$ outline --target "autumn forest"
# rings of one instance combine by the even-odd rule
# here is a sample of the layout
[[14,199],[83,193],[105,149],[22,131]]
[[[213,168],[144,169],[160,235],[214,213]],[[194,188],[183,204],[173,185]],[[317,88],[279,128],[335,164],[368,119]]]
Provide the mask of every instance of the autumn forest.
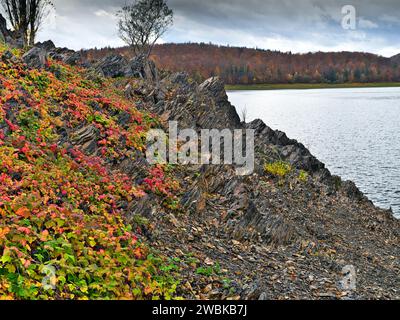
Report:
[[[400,82],[400,69],[397,57],[387,58],[369,53],[355,52],[321,52],[302,54],[294,54],[290,52],[285,52],[224,46],[200,43],[187,43],[185,44],[169,44],[157,45],[154,49],[152,56],[158,67],[175,72],[188,71],[198,81],[214,76],[219,76],[228,84],[254,84],[269,83],[273,84],[296,83],[358,83],[381,82]],[[116,52],[129,57],[130,53],[128,48],[113,49],[109,48],[95,49],[84,52],[87,60],[95,60]]]

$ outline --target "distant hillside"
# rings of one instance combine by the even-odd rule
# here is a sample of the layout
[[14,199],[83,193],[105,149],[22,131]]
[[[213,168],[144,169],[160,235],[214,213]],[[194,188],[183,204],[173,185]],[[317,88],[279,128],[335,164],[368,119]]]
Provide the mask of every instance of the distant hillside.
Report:
[[[354,52],[333,52],[325,53],[321,52],[302,54],[295,54],[276,51],[220,46],[209,44],[166,44],[156,46],[153,53],[153,58],[158,67],[172,71],[186,71],[199,81],[214,76],[219,76],[228,84],[290,83],[337,83],[394,82],[400,81],[400,69],[398,65],[400,57],[387,58],[368,53]],[[115,49],[105,48],[88,50],[84,54],[88,60],[98,59],[111,53],[119,53],[127,56],[131,55],[127,47]]]
[[392,63],[395,65],[399,65],[400,63],[400,54],[398,54],[390,58]]

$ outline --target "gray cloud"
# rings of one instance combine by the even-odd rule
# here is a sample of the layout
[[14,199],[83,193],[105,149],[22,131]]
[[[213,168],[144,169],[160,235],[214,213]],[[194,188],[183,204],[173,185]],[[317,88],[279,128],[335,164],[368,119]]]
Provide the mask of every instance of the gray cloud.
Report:
[[[175,24],[162,40],[168,42],[196,42],[200,41],[221,44],[239,45],[298,52],[322,50],[345,50],[368,51],[386,55],[390,55],[400,52],[400,9],[399,0],[280,0],[223,0],[219,1],[211,0],[168,0],[175,13]],[[54,0],[57,9],[55,16],[50,17],[48,23],[43,29],[40,35],[40,39],[53,38],[58,45],[65,45],[76,49],[82,48],[123,45],[117,35],[115,13],[126,0]],[[341,28],[341,8],[349,3],[356,7],[359,22],[357,30],[349,31]]]

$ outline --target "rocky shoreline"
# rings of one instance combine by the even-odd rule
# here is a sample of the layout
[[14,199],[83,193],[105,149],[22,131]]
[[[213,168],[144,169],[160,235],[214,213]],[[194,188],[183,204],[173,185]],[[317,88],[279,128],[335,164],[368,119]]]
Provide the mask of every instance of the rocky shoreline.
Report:
[[[329,172],[302,144],[290,139],[282,132],[272,130],[259,119],[248,124],[240,123],[238,115],[227,99],[223,84],[218,78],[210,79],[194,88],[185,74],[172,75],[172,85],[166,78],[160,87],[165,89],[165,96],[177,82],[175,97],[165,101],[150,101],[150,108],[162,118],[178,120],[182,127],[213,128],[250,128],[256,130],[256,174],[246,178],[236,176],[232,168],[216,167],[183,168],[186,179],[196,172],[201,172],[200,176],[187,181],[182,202],[191,214],[183,222],[179,217],[177,225],[171,224],[162,234],[163,225],[156,221],[160,239],[170,244],[172,230],[177,230],[175,251],[186,247],[188,251],[195,250],[207,260],[218,261],[236,281],[238,296],[245,299],[295,299],[340,298],[352,299],[399,298],[400,273],[399,266],[399,221],[393,218],[392,213],[375,207],[358,189],[352,181],[343,181]],[[285,181],[265,175],[264,162],[280,160],[288,161],[297,170]],[[346,266],[353,266],[357,271],[357,290],[345,291],[339,284]],[[310,176],[305,183],[298,180],[298,170],[305,170]],[[196,298],[206,298],[207,294],[198,294]],[[212,294],[219,297],[216,291],[211,290]],[[202,291],[201,283],[197,290]]]
[[[152,63],[144,63],[139,58],[129,61],[121,56],[113,55],[93,64],[82,60],[79,53],[64,49],[57,49],[51,42],[36,46],[24,55],[24,62],[36,68],[44,67],[48,56],[70,64],[81,64],[87,68],[91,78],[97,75],[119,78],[119,86],[125,87],[125,93],[139,109],[156,114],[164,128],[169,120],[178,121],[180,128],[211,129],[254,129],[256,133],[256,169],[253,175],[245,177],[236,176],[234,166],[176,166],[170,170],[181,186],[180,210],[176,212],[166,210],[156,196],[147,196],[139,202],[128,206],[126,210],[126,218],[133,222],[138,215],[149,222],[142,226],[144,240],[173,261],[181,270],[182,286],[178,289],[183,298],[191,299],[400,299],[400,222],[389,212],[375,207],[358,189],[355,184],[335,176],[300,143],[287,137],[285,133],[273,130],[260,120],[242,124],[235,109],[229,102],[222,82],[217,78],[212,78],[199,85],[184,73],[171,74],[157,70]],[[98,153],[97,134],[90,126],[78,128],[66,137],[74,137],[72,143],[88,154]],[[136,158],[122,160],[109,166],[130,175],[135,182],[143,179],[143,168],[149,166],[141,153]],[[294,169],[283,179],[265,171],[265,164],[274,161],[286,161]],[[356,287],[349,289],[342,285],[349,265],[356,270]],[[191,265],[194,260],[203,265],[203,269],[194,271]],[[301,172],[307,173],[303,179],[298,179]]]

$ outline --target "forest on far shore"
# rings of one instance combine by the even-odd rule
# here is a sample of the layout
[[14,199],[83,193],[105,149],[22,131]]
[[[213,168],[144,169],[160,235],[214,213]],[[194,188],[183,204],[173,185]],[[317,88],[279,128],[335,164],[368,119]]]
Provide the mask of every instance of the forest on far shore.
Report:
[[[152,58],[159,68],[175,72],[188,71],[196,80],[200,81],[213,76],[219,76],[228,84],[234,85],[239,84],[249,84],[324,83],[334,84],[349,83],[400,82],[399,56],[387,58],[373,54],[360,52],[319,52],[302,54],[240,47],[221,46],[210,44],[184,43],[186,44],[168,44],[156,45],[152,54]],[[113,53],[118,53],[130,58],[131,54],[128,47],[114,48],[91,49],[83,52],[87,60],[95,60]]]

